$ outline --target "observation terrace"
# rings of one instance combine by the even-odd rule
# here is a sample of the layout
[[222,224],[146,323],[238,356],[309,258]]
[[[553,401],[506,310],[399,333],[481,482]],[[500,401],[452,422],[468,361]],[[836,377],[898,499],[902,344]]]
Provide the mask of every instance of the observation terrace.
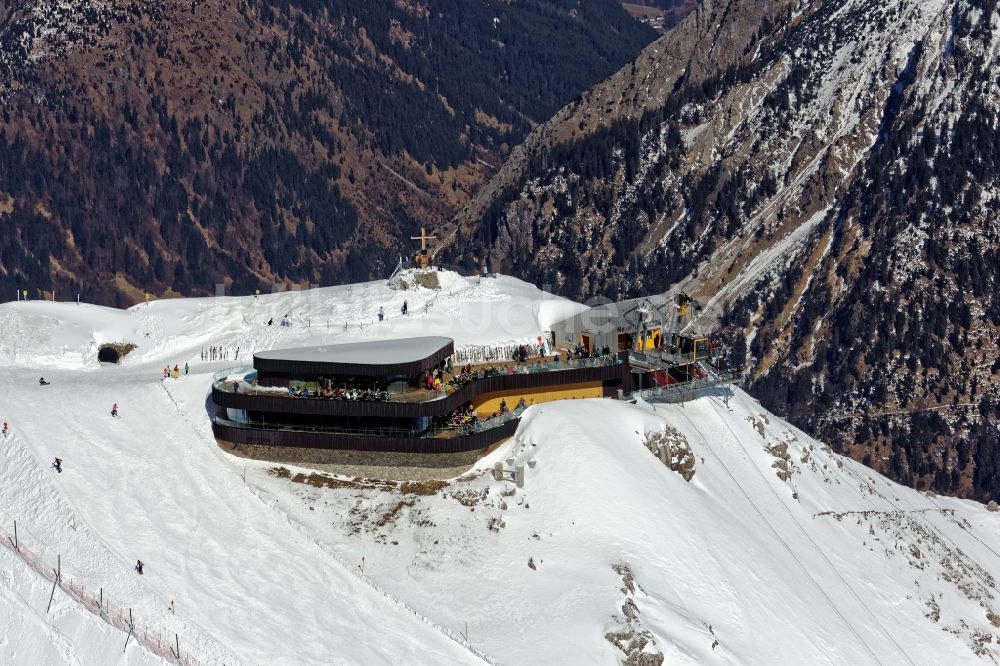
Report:
[[270,451],[257,451],[260,457],[272,456],[275,448],[380,452],[406,454],[447,454],[480,452],[513,435],[525,407],[552,400],[614,396],[631,388],[627,353],[592,359],[543,359],[452,368],[447,360],[455,351],[449,338],[416,338],[255,353],[253,366],[219,372],[213,380],[212,399],[216,412],[212,425],[217,439],[235,447],[264,447]]

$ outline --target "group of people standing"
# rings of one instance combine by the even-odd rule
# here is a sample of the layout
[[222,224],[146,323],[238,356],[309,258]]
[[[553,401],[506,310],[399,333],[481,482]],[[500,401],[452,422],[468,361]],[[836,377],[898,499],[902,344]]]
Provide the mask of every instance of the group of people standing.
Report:
[[613,355],[610,347],[606,345],[602,347],[596,347],[592,350],[587,350],[579,341],[573,351],[573,356],[576,358],[601,358]]
[[238,360],[240,348],[237,346],[234,351],[229,348],[220,346],[210,346],[212,347],[202,348],[201,353],[201,361],[227,361],[231,358]]
[[437,368],[425,375],[424,382],[424,387],[429,390],[440,390],[444,381],[444,375],[441,368]]
[[178,365],[175,365],[172,370],[168,366],[164,367],[163,372],[163,379],[170,378],[178,379],[181,375],[181,371],[185,375],[189,374],[189,367],[186,362],[183,367],[183,372]]

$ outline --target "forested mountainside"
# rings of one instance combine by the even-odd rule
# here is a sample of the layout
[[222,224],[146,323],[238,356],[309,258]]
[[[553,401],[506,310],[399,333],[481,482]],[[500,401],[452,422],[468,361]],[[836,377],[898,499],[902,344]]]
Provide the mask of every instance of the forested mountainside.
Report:
[[0,5],[0,289],[9,294],[17,288],[83,297],[94,302],[126,304],[152,294],[205,294],[223,282],[240,294],[283,281],[328,283],[384,275],[409,248],[401,239],[449,218],[491,172],[511,146],[585,88],[617,70],[656,35],[630,18],[615,0],[488,0],[472,3],[431,1],[187,0],[45,2],[22,0]]
[[998,325],[1000,321],[1000,197],[996,178],[1000,165],[997,0],[708,0],[676,29],[645,49],[636,61],[577,99],[529,136],[493,180],[460,214],[452,256],[474,265],[484,256],[494,267],[511,271],[575,297],[636,295],[678,286],[702,297],[736,354],[752,371],[750,388],[766,405],[836,446],[909,485],[986,499],[1000,496]]
[[676,25],[697,6],[699,0],[633,0],[629,2],[623,0],[622,3],[633,16],[641,17],[645,13],[641,8],[651,8],[662,11],[663,15],[662,22],[662,27],[668,29]]

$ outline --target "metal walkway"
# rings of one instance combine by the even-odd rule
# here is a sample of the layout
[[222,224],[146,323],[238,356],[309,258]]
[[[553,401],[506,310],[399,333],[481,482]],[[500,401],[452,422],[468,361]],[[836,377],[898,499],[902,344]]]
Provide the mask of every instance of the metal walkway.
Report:
[[675,403],[693,400],[708,389],[730,384],[741,384],[744,379],[743,375],[723,371],[706,363],[699,362],[695,364],[705,373],[705,377],[675,384],[634,391],[627,396],[623,396],[623,399],[630,400],[637,398],[653,402]]

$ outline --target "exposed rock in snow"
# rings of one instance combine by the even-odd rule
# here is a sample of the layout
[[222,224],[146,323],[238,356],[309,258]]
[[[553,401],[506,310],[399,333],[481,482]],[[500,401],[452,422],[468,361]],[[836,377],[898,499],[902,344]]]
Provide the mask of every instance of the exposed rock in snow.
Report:
[[686,439],[681,433],[671,426],[665,426],[662,431],[648,433],[645,442],[647,448],[659,458],[661,462],[672,470],[680,474],[686,481],[690,481],[695,473],[695,458]]

